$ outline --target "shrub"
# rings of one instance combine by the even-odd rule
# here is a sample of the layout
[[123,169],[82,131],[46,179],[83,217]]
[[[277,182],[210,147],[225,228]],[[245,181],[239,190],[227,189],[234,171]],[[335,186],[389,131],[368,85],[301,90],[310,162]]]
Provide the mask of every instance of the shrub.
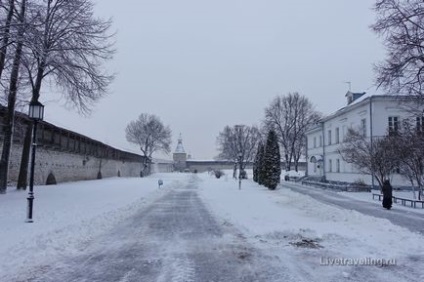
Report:
[[215,170],[215,173],[214,171],[216,178],[220,179],[219,178],[224,174],[221,170]]

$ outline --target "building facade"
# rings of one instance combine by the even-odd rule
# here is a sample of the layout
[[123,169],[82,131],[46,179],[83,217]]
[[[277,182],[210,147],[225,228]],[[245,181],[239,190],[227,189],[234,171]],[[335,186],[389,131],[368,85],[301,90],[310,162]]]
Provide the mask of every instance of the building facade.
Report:
[[[387,95],[369,95],[365,93],[353,93],[349,91],[346,95],[347,101],[347,105],[334,113],[322,119],[307,132],[307,176],[314,177],[331,181],[350,182],[364,182],[369,185],[378,185],[375,179],[370,175],[364,174],[360,172],[351,164],[344,161],[339,151],[339,147],[343,142],[349,128],[355,129],[360,132],[371,141],[386,135],[389,129],[393,130],[398,128],[403,120],[415,118],[408,109],[410,102],[397,96]],[[399,186],[407,186],[408,182],[397,174],[393,174],[392,184]]]

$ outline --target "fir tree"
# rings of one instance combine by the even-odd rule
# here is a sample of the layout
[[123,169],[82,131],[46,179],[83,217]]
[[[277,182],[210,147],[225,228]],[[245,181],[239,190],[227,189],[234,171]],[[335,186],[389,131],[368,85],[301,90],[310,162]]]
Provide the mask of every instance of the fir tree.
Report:
[[276,188],[280,181],[281,167],[280,154],[278,140],[275,131],[270,130],[268,134],[264,155],[263,160],[263,167],[265,174],[265,178],[263,182],[265,186],[272,190]]

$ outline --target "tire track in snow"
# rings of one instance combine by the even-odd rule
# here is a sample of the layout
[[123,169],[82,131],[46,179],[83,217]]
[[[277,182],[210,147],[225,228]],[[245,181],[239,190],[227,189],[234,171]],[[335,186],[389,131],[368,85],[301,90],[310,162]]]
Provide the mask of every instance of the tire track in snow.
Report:
[[170,281],[177,282],[196,282],[195,277],[194,264],[187,258],[170,258],[167,263],[164,264],[164,268],[157,280],[159,282],[166,282]]

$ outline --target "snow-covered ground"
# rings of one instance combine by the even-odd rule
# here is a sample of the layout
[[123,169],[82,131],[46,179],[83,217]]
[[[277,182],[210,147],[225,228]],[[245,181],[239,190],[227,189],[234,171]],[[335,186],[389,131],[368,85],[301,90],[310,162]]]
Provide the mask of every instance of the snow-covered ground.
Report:
[[[122,219],[132,214],[142,206],[161,194],[156,177],[146,178],[118,178],[58,184],[53,186],[34,186],[35,195],[34,206],[34,223],[25,223],[27,207],[27,192],[9,189],[7,195],[0,195],[0,258],[0,282],[3,274],[14,273],[38,263],[48,262],[63,253],[72,253],[91,241],[95,237],[113,226]],[[174,179],[175,175],[165,174],[160,176],[164,181],[169,183],[168,179]]]
[[[327,281],[339,272],[341,279],[355,279],[357,272],[364,270],[353,265],[370,267],[377,281],[400,281],[388,273],[386,268],[366,265],[378,262],[386,262],[386,267],[395,266],[398,273],[409,272],[411,281],[419,281],[424,279],[424,237],[418,234],[393,224],[387,220],[365,215],[358,212],[320,203],[308,196],[286,189],[281,188],[275,191],[270,191],[250,181],[243,181],[241,190],[238,190],[238,182],[228,177],[222,179],[210,179],[203,182],[200,195],[215,213],[242,230],[245,236],[257,247],[267,249],[277,256],[291,258],[299,255],[299,260],[286,261],[293,269],[303,262],[311,267],[332,264],[340,267],[331,267],[321,268],[314,281]],[[322,248],[305,251],[293,251],[292,245],[304,241],[317,242]],[[371,197],[370,193],[361,196]],[[350,195],[360,195],[355,192]]]
[[[231,174],[227,174],[219,179],[205,173],[199,175],[199,195],[217,220],[240,231],[243,238],[266,255],[280,258],[284,263],[285,267],[291,271],[299,270],[300,276],[306,273],[316,273],[312,281],[325,281],[330,277],[356,281],[364,271],[370,277],[370,281],[399,281],[399,277],[409,277],[409,281],[419,281],[424,279],[424,237],[393,224],[387,220],[364,215],[360,213],[320,203],[308,196],[282,188],[272,192],[259,186],[250,179],[242,181],[242,189],[238,190],[238,181],[231,178]],[[144,178],[118,178],[61,184],[54,186],[36,186],[35,193],[34,223],[25,223],[26,209],[26,192],[9,191],[8,194],[0,196],[0,269],[0,281],[9,274],[17,273],[21,270],[44,264],[52,263],[64,253],[68,254],[77,253],[98,236],[111,228],[143,207],[148,205],[171,189],[175,189],[189,180],[190,174],[170,173],[168,174],[157,174]],[[157,183],[158,179],[163,179],[165,185],[159,190]],[[380,266],[382,262],[386,263],[384,267]]]
[[[373,199],[372,195],[373,193],[377,194],[381,194],[379,190],[373,190],[370,192],[336,192],[339,194],[353,199],[370,203],[375,204],[381,205],[381,201],[378,201],[377,198]],[[410,207],[408,202],[407,205],[409,206],[404,206],[399,202],[397,203],[393,203],[393,207],[403,210],[407,212],[411,212],[420,213],[424,215],[424,208],[422,208],[420,204],[415,208]],[[410,199],[412,200],[414,199],[413,192],[411,191],[393,191],[393,196],[400,198]],[[416,198],[418,194],[419,193],[416,193]]]

